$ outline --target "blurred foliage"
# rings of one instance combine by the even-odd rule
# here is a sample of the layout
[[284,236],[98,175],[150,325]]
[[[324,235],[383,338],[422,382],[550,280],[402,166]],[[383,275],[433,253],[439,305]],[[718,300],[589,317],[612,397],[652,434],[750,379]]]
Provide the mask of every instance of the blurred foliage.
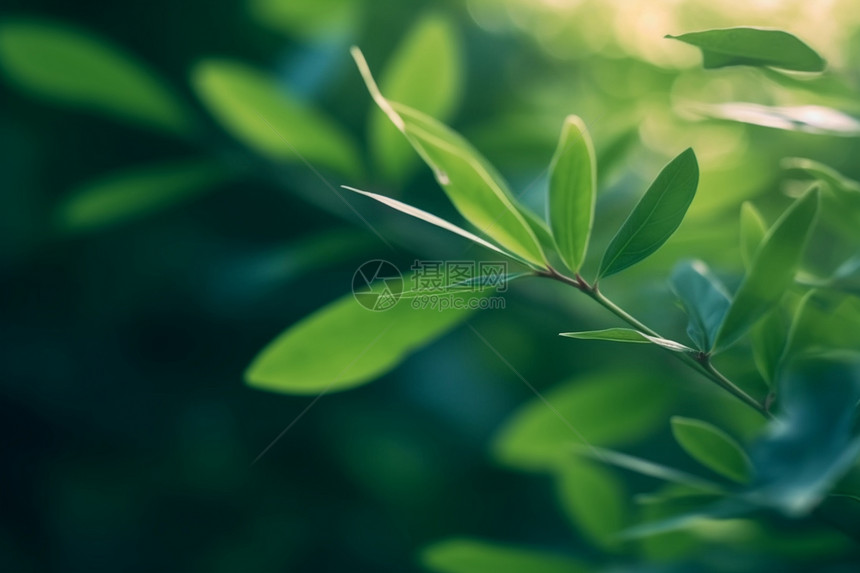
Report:
[[[8,571],[434,571],[447,572],[644,570],[701,571],[849,571],[857,567],[860,524],[856,363],[833,350],[856,351],[860,335],[857,250],[860,14],[850,0],[828,2],[559,0],[250,0],[122,5],[9,0],[0,11],[0,107],[2,344],[0,418],[7,433],[0,498],[0,563]],[[589,279],[601,271],[598,253],[620,245],[614,238],[667,161],[693,147],[699,190],[681,195],[656,219],[655,238],[630,251],[636,264],[600,281],[601,290],[643,322],[701,351],[727,347],[713,362],[744,392],[779,414],[770,422],[651,344],[618,345],[556,336],[622,325],[595,304],[561,284],[525,279],[512,282],[504,311],[368,313],[347,295],[355,269],[366,260],[387,259],[405,271],[416,260],[486,260],[488,252],[467,246],[472,225],[526,269],[559,259]],[[596,165],[570,210],[553,211],[555,233],[593,206],[593,234],[570,236],[558,258],[543,217],[558,185],[574,185],[565,165]],[[685,37],[701,50],[663,37],[734,26],[765,26],[790,31],[781,50],[756,35],[741,37],[741,54],[726,50],[725,37]],[[375,106],[348,54],[359,45],[380,81]],[[377,200],[461,235],[457,238],[343,190],[341,184],[378,191]],[[558,138],[571,113],[580,135]],[[355,353],[380,340],[354,370]]]

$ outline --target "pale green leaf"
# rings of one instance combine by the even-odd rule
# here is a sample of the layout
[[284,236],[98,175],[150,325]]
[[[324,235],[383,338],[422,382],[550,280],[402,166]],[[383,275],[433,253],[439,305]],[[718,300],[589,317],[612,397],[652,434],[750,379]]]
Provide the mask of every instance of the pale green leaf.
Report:
[[731,102],[723,104],[695,106],[691,110],[707,117],[777,129],[815,134],[848,137],[860,137],[860,121],[854,117],[836,109],[817,105],[810,105],[790,107],[780,107],[741,102]]
[[251,15],[257,22],[277,31],[306,40],[314,40],[326,35],[341,32],[356,22],[362,3],[352,0],[250,0],[248,6]]
[[596,164],[594,148],[586,126],[578,116],[568,116],[565,120],[557,149],[550,168],[549,185],[549,221],[559,254],[570,270],[578,272],[585,259],[593,222],[596,193]]
[[692,149],[687,149],[668,164],[658,176],[611,241],[601,261],[598,278],[614,274],[640,261],[659,249],[678,227],[694,197],[698,183],[699,171],[696,157]]
[[189,111],[163,81],[138,61],[107,41],[83,31],[51,22],[34,20],[30,21],[10,21],[0,25],[0,66],[8,77],[21,87],[42,97],[62,103],[100,112],[132,122],[176,134],[187,135],[193,127]]
[[577,560],[560,555],[536,550],[513,547],[506,544],[494,543],[470,539],[452,539],[429,546],[422,552],[421,561],[429,570],[439,573],[585,573],[592,570]]
[[319,165],[334,169],[346,174],[355,175],[361,168],[355,144],[337,123],[289,93],[285,87],[272,76],[241,63],[221,60],[208,60],[196,65],[192,75],[193,86],[202,102],[227,131],[250,148],[274,160],[309,163],[313,167]]
[[432,118],[408,107],[390,102],[382,96],[361,53],[356,47],[351,51],[368,88],[375,101],[433,170],[437,180],[459,212],[473,225],[503,248],[540,267],[545,266],[545,259],[536,235],[521,213],[520,209],[501,179],[482,157],[462,137]]
[[196,196],[224,180],[228,174],[225,169],[209,161],[195,160],[142,167],[113,174],[77,188],[58,207],[56,217],[58,225],[65,230],[74,231],[91,230],[146,215]]
[[[380,85],[387,98],[443,121],[447,120],[455,108],[461,92],[461,48],[459,38],[449,20],[433,13],[423,17],[409,33],[401,45],[397,48],[380,77]],[[369,138],[375,161],[384,175],[394,181],[402,181],[416,162],[416,156],[403,136],[381,110],[374,110],[370,117]]]
[[762,216],[752,203],[748,202],[744,202],[741,209],[740,224],[740,240],[742,260],[746,269],[749,270],[751,264],[754,259],[758,249],[764,238],[767,232],[767,227]]
[[745,451],[727,434],[722,430],[704,421],[676,416],[671,419],[673,435],[680,446],[692,457],[706,467],[736,482],[745,483],[750,481],[753,471],[751,462]]
[[860,194],[860,182],[856,181],[845,176],[831,167],[819,162],[810,159],[793,157],[783,159],[781,163],[783,169],[791,171],[800,171],[827,184],[833,191],[839,193]]
[[617,549],[619,545],[618,533],[627,526],[627,493],[622,483],[610,471],[594,463],[580,459],[565,461],[556,471],[556,486],[561,504],[574,525],[582,534],[599,546],[605,549]]
[[826,62],[817,52],[795,36],[782,30],[748,27],[729,28],[708,30],[667,37],[696,46],[701,50],[703,58],[703,67],[707,69],[738,65],[774,67],[794,71],[819,72],[825,70]]
[[679,352],[694,352],[694,350],[684,345],[671,340],[649,335],[632,329],[624,328],[612,328],[602,330],[559,333],[562,336],[579,339],[592,340],[600,340],[633,343],[652,343],[672,351]]
[[718,330],[729,307],[730,301],[729,295],[720,281],[702,261],[695,260],[681,263],[677,265],[671,277],[671,286],[681,302],[689,318],[687,333],[701,351],[709,351],[712,347]]
[[817,216],[820,192],[814,187],[790,206],[768,232],[758,250],[751,267],[737,291],[718,333],[716,346],[721,349],[728,347],[741,337],[768,311],[775,306],[792,283],[809,235]]

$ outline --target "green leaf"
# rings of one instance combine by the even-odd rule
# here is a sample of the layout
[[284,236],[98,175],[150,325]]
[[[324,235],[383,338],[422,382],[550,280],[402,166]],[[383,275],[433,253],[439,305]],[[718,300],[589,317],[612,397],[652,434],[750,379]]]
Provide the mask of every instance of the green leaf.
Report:
[[785,170],[792,171],[800,171],[827,184],[835,193],[860,194],[860,182],[854,180],[846,177],[834,169],[822,163],[810,159],[793,157],[795,158],[786,158],[782,160],[781,165]]
[[[569,445],[589,443],[605,446],[625,445],[641,440],[657,429],[670,410],[676,396],[671,385],[662,376],[643,371],[608,370],[603,372],[582,377],[560,384],[544,394],[546,401],[536,398],[519,409],[506,421],[494,439],[493,452],[497,459],[508,466],[531,471],[552,470],[569,455]],[[618,415],[607,416],[609,410]]]
[[56,217],[59,227],[69,231],[87,231],[150,214],[196,196],[224,180],[227,176],[225,169],[209,161],[195,160],[143,167],[117,173],[84,185],[74,191],[58,207]]
[[692,149],[687,149],[668,164],[658,176],[611,241],[601,261],[598,278],[614,274],[642,260],[657,250],[677,229],[694,197],[698,183],[699,171],[696,157]]
[[734,343],[741,337],[766,313],[777,304],[792,283],[809,235],[817,215],[820,191],[814,187],[792,204],[768,232],[759,248],[751,267],[737,291],[718,333],[716,347],[723,349]]
[[503,248],[540,267],[545,266],[545,259],[537,238],[501,178],[477,152],[459,135],[440,123],[426,115],[402,105],[392,103],[383,97],[376,85],[360,50],[353,48],[352,53],[374,100],[433,170],[437,180],[459,212],[472,224]]
[[767,227],[761,215],[751,202],[744,202],[741,209],[740,226],[740,234],[741,254],[745,268],[749,270],[759,247],[763,240],[767,232]]
[[695,106],[692,110],[706,117],[784,130],[815,134],[848,137],[860,137],[860,121],[844,112],[825,106],[811,105],[791,107],[776,107],[743,102],[732,102],[715,105],[707,105]]
[[475,298],[484,296],[477,292],[457,293],[445,295],[461,300],[444,311],[429,305],[414,310],[410,300],[403,300],[387,310],[374,312],[359,304],[352,294],[333,302],[290,327],[262,350],[246,371],[245,378],[250,385],[261,389],[294,394],[309,394],[343,390],[366,383],[393,369],[412,352],[429,343],[466,319],[473,312],[469,308]]
[[424,566],[432,571],[439,573],[586,573],[591,569],[576,560],[563,556],[530,549],[516,548],[505,545],[469,539],[451,539],[427,547],[422,553],[421,560]]
[[619,544],[618,533],[627,525],[627,510],[626,501],[628,495],[620,481],[610,472],[598,465],[581,459],[574,459],[562,464],[556,472],[556,486],[562,507],[578,530],[594,543],[605,549],[617,549]]
[[698,260],[679,263],[671,276],[671,285],[689,318],[687,333],[701,351],[709,351],[715,341],[717,332],[730,305],[730,298],[724,286],[703,262]]
[[250,0],[248,7],[251,15],[259,23],[286,34],[305,40],[314,40],[330,34],[341,33],[358,19],[361,3],[354,0]]
[[578,116],[568,116],[564,123],[559,143],[550,167],[549,184],[549,221],[559,254],[570,270],[578,272],[585,258],[593,223],[596,192],[596,164],[594,148],[586,126]]
[[753,327],[750,333],[750,339],[755,364],[764,381],[773,389],[779,367],[785,350],[789,323],[781,307],[777,306],[764,316],[764,318]]
[[[395,101],[445,122],[455,109],[461,93],[461,48],[459,38],[449,20],[437,15],[427,15],[418,22],[395,52],[380,78],[381,89],[391,101]],[[380,110],[375,110],[370,119],[369,136],[371,147],[376,163],[387,178],[393,181],[401,182],[416,163],[415,154],[403,136]]]
[[671,420],[673,434],[680,446],[693,458],[710,469],[734,481],[741,483],[748,483],[752,476],[752,464],[744,450],[727,434],[719,428],[703,421],[675,416]]
[[715,29],[667,37],[699,47],[703,57],[703,68],[710,69],[738,65],[775,67],[787,70],[811,72],[819,72],[825,70],[826,62],[819,54],[795,36],[781,30],[746,27]]
[[667,349],[678,352],[694,352],[694,350],[674,341],[646,334],[632,329],[624,328],[612,328],[602,330],[560,333],[561,336],[579,339],[592,340],[601,340],[632,343],[652,343]]
[[91,34],[64,25],[35,21],[10,21],[0,25],[0,65],[8,77],[22,88],[35,94],[61,103],[100,112],[131,122],[175,134],[187,135],[193,127],[187,108],[165,84],[141,63],[108,42]]
[[334,121],[292,96],[274,77],[240,63],[221,60],[209,60],[198,64],[191,73],[193,86],[202,102],[229,133],[256,151],[274,160],[305,161],[313,166],[319,164],[353,176],[360,172],[361,166],[354,142]]

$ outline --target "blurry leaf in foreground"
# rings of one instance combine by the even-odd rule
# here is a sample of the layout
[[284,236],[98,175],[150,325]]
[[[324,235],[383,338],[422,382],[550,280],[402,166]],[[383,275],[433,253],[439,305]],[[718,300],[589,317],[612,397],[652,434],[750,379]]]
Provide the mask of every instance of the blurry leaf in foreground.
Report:
[[860,136],[860,122],[854,117],[832,108],[812,105],[791,107],[778,107],[740,102],[732,102],[723,104],[695,106],[694,111],[708,117],[778,129],[825,135],[852,137]]
[[[411,353],[434,340],[467,318],[474,311],[455,308],[453,301],[451,308],[444,310],[428,305],[414,310],[410,300],[403,300],[385,311],[371,311],[363,306],[350,294],[335,301],[294,324],[264,348],[251,364],[245,374],[247,383],[257,388],[284,393],[303,394],[339,391],[367,383],[394,368]],[[458,293],[445,295],[461,300],[464,309],[468,309],[469,300],[484,296],[479,292]]]
[[228,175],[225,169],[209,161],[197,160],[141,167],[113,174],[99,180],[83,185],[71,193],[58,208],[56,215],[58,225],[66,231],[85,231],[143,216],[192,198],[204,192],[213,186],[224,181]]
[[312,39],[344,29],[356,20],[360,3],[352,0],[249,0],[249,10],[255,20],[268,27],[304,39]]
[[[643,372],[610,370],[605,372],[583,376],[557,386],[543,394],[552,409],[543,400],[535,399],[520,408],[508,419],[497,433],[493,446],[494,456],[504,464],[526,470],[549,470],[568,457],[571,444],[584,444],[582,437],[592,444],[607,446],[628,444],[640,441],[657,428],[672,406],[675,394],[663,376]],[[606,416],[607,411],[617,412],[618,416]]]
[[672,430],[676,440],[689,455],[710,469],[736,482],[747,483],[752,475],[752,466],[748,456],[736,441],[719,428],[703,421],[676,416],[671,419]]
[[580,459],[571,459],[560,465],[556,472],[556,485],[561,504],[576,528],[592,541],[602,548],[609,549],[617,548],[619,544],[618,533],[627,525],[627,501],[628,495],[621,481],[607,469],[594,462]]
[[[443,121],[449,118],[460,96],[461,86],[461,49],[459,39],[450,21],[438,15],[426,15],[418,22],[392,56],[380,78],[380,86],[387,98]],[[416,158],[407,141],[381,110],[375,109],[370,117],[369,138],[375,160],[385,176],[394,181],[402,181],[410,169],[416,165]]]
[[220,60],[209,60],[198,64],[192,72],[193,86],[202,102],[227,131],[246,145],[274,160],[307,161],[313,166],[320,164],[354,177],[361,169],[359,157],[354,143],[338,124],[326,116],[290,95],[274,77],[240,63]]
[[794,71],[819,72],[825,70],[826,62],[819,54],[795,36],[781,30],[746,27],[715,29],[689,33],[676,36],[669,35],[667,38],[675,39],[698,47],[702,52],[704,68],[709,69],[738,65],[774,67]]
[[0,26],[0,66],[8,77],[23,88],[40,96],[63,103],[101,112],[146,126],[176,134],[186,135],[192,127],[188,110],[163,81],[139,62],[108,42],[88,33],[64,25],[35,21],[7,21]]
[[667,349],[677,352],[694,352],[693,349],[671,340],[649,335],[629,328],[612,328],[602,330],[560,333],[560,336],[588,340],[600,340],[633,343],[652,343]]
[[421,559],[423,565],[432,571],[439,573],[586,573],[593,569],[578,561],[564,556],[535,550],[513,547],[501,544],[469,539],[452,539],[434,544],[424,549]]
[[854,353],[802,360],[789,368],[780,383],[779,418],[771,423],[766,434],[753,448],[751,454],[757,477],[750,492],[743,497],[759,504],[778,509],[789,515],[803,515],[812,510],[821,500],[833,484],[855,463],[860,452],[860,437],[852,437],[852,427],[860,398],[860,357]]
[[644,259],[662,246],[680,225],[694,197],[698,185],[699,171],[697,160],[692,149],[687,149],[666,165],[633,210],[611,241],[602,259],[598,273],[598,278],[614,274]]
[[552,232],[559,254],[569,269],[577,273],[584,262],[592,229],[596,196],[596,164],[594,148],[586,126],[578,116],[569,116],[564,123],[559,143],[550,168],[549,197],[548,210]]
[[820,195],[818,188],[813,188],[790,206],[769,231],[758,250],[754,261],[734,297],[717,336],[716,347],[723,349],[734,343],[750,329],[763,315],[777,304],[792,283],[809,235],[817,215]]
[[744,202],[741,207],[740,226],[740,240],[741,254],[745,269],[749,269],[762,242],[767,232],[767,227],[761,215],[751,202]]
[[519,207],[502,179],[482,156],[458,134],[432,118],[406,106],[390,102],[379,91],[361,51],[354,47],[352,53],[360,72],[373,99],[432,169],[438,182],[459,212],[478,229],[502,247],[539,267],[545,266],[544,256],[535,232],[522,214]]
[[730,304],[730,298],[725,288],[719,280],[701,260],[680,262],[671,275],[671,287],[680,300],[689,320],[687,333],[701,351],[709,351],[716,339],[717,332]]
[[860,194],[860,182],[854,180],[846,177],[834,169],[822,163],[810,159],[793,157],[782,159],[781,166],[788,171],[799,171],[804,173],[825,183],[835,192],[855,194]]

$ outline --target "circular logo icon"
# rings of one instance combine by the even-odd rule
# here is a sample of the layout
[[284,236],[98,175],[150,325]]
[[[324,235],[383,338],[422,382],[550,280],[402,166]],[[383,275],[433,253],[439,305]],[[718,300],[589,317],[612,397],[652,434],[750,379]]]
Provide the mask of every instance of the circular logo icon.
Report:
[[403,277],[397,268],[390,262],[383,260],[372,260],[361,265],[355,272],[352,282],[352,291],[357,302],[367,309],[374,311],[383,311],[392,308],[398,301],[403,291]]

